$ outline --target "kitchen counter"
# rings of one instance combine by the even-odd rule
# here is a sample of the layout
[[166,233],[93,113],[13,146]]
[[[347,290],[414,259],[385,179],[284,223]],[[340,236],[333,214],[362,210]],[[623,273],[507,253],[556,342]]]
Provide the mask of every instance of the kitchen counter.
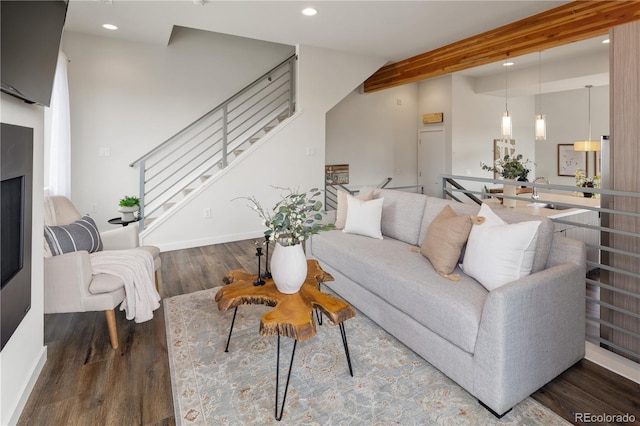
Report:
[[[600,198],[583,198],[579,192],[576,196],[566,194],[566,193],[561,194],[549,192],[539,192],[539,200],[533,200],[530,193],[520,194],[516,203],[516,207],[511,209],[517,212],[547,217],[551,219],[564,217],[586,212],[593,211],[589,209],[585,209],[580,207],[590,207],[595,208],[600,207]],[[503,206],[498,198],[493,198],[482,200],[486,203],[493,209],[508,208]],[[561,209],[552,209],[545,207],[547,204],[558,205]],[[571,207],[567,208],[562,209],[565,204]]]

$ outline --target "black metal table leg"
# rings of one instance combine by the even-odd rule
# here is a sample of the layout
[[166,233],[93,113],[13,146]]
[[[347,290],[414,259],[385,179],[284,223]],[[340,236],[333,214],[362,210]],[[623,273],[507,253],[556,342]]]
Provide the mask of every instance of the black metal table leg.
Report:
[[234,324],[236,317],[238,307],[236,306],[234,310],[234,312],[230,328],[226,345],[225,350],[225,352],[228,352],[228,349]]
[[339,325],[343,343],[350,373],[350,374],[353,378],[353,372],[352,367],[348,345],[346,334],[343,321]]
[[279,377],[280,355],[280,336],[278,333],[277,348],[277,358],[276,379],[275,402],[275,419],[279,422],[282,418],[288,389],[292,367],[293,362],[297,344],[297,340],[294,339],[294,343],[290,363],[289,370],[287,376],[282,403],[279,415],[278,412],[278,405],[279,383]]
[[[318,325],[322,325],[323,323],[322,313],[316,308],[314,308]],[[319,283],[318,286],[318,290],[321,291],[322,289],[322,283]]]

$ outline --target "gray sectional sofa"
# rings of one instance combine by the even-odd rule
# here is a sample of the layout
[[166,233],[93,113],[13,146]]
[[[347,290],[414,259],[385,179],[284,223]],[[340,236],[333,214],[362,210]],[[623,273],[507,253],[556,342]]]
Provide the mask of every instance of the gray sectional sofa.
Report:
[[585,344],[585,243],[554,234],[552,222],[547,218],[513,213],[507,209],[494,211],[507,223],[531,220],[541,220],[532,273],[489,292],[480,284],[457,268],[461,280],[452,281],[437,274],[428,259],[411,249],[422,243],[429,225],[447,203],[458,214],[476,214],[480,207],[423,195],[391,190],[374,190],[373,198],[384,198],[381,222],[383,240],[334,230],[314,235],[307,243],[307,256],[318,260],[323,268],[336,280],[325,284],[331,289],[465,389],[499,417],[583,357]]

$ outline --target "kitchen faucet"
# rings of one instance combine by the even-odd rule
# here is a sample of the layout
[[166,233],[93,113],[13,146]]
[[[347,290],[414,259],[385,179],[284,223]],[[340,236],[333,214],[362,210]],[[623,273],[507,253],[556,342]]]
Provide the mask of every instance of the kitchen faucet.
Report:
[[[539,199],[538,188],[534,187],[533,186],[532,195],[532,199],[536,200]],[[538,182],[539,180],[543,180],[545,184],[549,185],[550,184],[549,180],[544,177],[536,177],[533,182],[534,184]]]

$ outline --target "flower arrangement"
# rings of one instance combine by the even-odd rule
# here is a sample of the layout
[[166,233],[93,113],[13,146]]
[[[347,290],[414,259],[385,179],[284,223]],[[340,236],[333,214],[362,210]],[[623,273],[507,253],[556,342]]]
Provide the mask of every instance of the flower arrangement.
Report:
[[322,209],[322,201],[314,199],[322,193],[319,189],[314,188],[306,192],[299,192],[290,188],[275,188],[284,189],[289,193],[281,196],[281,200],[273,206],[273,213],[265,210],[254,196],[244,198],[252,203],[251,207],[258,213],[267,229],[264,234],[268,240],[280,242],[282,246],[291,246],[299,244],[306,240],[312,235],[327,230],[333,229],[335,225],[322,223],[325,213]]
[[591,178],[587,177],[585,173],[582,169],[578,168],[575,173],[576,187],[591,187],[600,188],[600,182],[601,178],[599,175],[595,175]]
[[514,156],[506,155],[502,158],[497,159],[494,164],[494,166],[489,166],[484,163],[481,163],[482,170],[493,171],[491,172],[499,173],[504,179],[516,179],[526,181],[530,169],[525,166],[531,161],[529,160],[522,161],[523,156],[520,154]]

